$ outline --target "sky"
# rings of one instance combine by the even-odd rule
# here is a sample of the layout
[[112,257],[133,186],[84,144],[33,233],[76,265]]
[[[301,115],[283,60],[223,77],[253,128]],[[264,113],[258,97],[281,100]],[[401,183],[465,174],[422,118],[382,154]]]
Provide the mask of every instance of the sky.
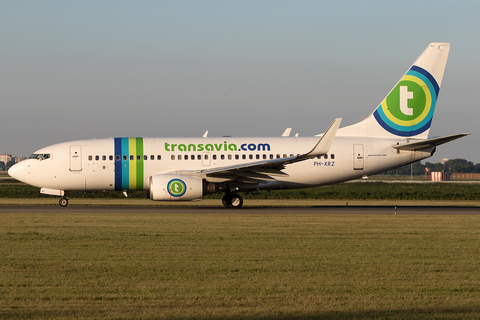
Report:
[[443,158],[463,158],[479,164],[480,111],[477,100],[480,44],[478,40],[480,1],[280,1],[45,1],[0,1],[0,152],[20,156],[28,156],[38,149],[59,142],[93,138],[202,136],[207,129],[210,136],[278,136],[288,127],[303,136],[322,133],[336,117],[343,118],[342,127],[361,121],[373,111],[430,42],[452,42],[451,50],[429,136],[440,136],[466,132],[472,135],[438,147],[435,155],[425,161],[436,162]]

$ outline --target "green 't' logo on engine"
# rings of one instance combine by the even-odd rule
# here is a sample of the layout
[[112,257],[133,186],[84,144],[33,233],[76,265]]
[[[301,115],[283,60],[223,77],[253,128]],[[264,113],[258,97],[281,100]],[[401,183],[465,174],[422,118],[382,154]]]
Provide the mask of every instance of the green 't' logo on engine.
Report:
[[187,190],[186,185],[182,180],[178,179],[173,179],[171,180],[170,180],[167,186],[168,191],[171,196],[176,197],[180,197],[184,195],[186,191]]

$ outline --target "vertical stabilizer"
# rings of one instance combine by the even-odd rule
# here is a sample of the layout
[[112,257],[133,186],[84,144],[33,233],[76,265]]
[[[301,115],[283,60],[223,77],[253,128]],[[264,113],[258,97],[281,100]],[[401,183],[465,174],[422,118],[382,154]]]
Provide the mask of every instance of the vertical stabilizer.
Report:
[[431,43],[414,63],[371,115],[361,122],[338,130],[338,135],[347,136],[390,137],[400,137],[420,139],[426,139],[430,129],[450,47],[450,43]]

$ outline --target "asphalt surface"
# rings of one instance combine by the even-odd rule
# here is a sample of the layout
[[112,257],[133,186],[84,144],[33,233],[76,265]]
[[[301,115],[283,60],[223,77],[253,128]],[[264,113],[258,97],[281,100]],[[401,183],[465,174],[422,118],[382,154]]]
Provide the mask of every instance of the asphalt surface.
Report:
[[480,207],[395,207],[390,206],[380,207],[369,207],[361,206],[355,207],[351,206],[347,207],[326,207],[322,206],[314,207],[280,207],[276,208],[266,207],[244,207],[240,209],[229,209],[222,207],[178,207],[156,206],[69,206],[63,208],[59,206],[0,206],[0,213],[73,213],[97,213],[101,214],[122,213],[138,214],[147,213],[156,213],[160,214],[164,213],[175,214],[259,214],[419,214],[442,215],[480,215]]

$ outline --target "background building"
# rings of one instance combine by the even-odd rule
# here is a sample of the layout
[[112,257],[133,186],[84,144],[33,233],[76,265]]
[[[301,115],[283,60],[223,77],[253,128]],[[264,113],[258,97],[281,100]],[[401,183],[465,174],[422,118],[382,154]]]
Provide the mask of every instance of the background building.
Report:
[[0,154],[0,162],[3,162],[5,165],[12,160],[12,156],[8,154]]

